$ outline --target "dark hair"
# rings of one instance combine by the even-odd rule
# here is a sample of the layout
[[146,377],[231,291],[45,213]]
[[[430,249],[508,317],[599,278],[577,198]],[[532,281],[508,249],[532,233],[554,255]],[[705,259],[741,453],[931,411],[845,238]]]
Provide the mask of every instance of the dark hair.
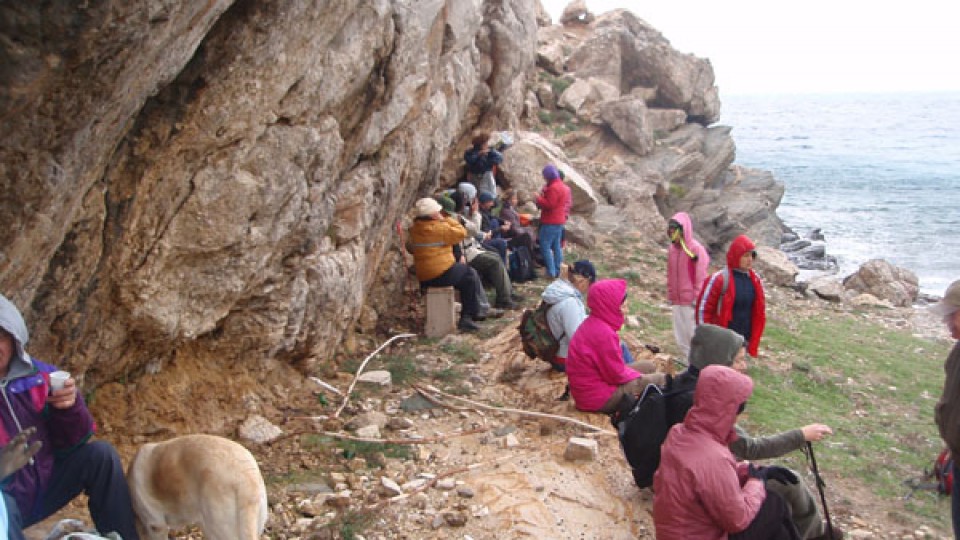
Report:
[[585,277],[593,284],[596,280],[596,271],[593,264],[588,260],[585,259],[576,261],[570,268],[569,271],[575,274]]
[[490,132],[481,132],[475,135],[474,135],[471,141],[473,148],[478,150],[488,143],[490,136]]

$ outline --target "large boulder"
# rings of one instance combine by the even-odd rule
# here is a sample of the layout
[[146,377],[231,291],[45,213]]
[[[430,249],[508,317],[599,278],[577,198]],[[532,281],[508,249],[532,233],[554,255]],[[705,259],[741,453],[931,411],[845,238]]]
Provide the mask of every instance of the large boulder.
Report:
[[865,263],[853,274],[847,277],[843,282],[845,288],[862,293],[870,294],[879,299],[890,301],[893,305],[903,307],[912,305],[917,299],[919,292],[919,281],[916,275],[910,270],[896,266],[882,259],[873,259]]
[[502,169],[514,187],[535,195],[543,186],[542,168],[547,164],[552,163],[565,173],[565,183],[572,189],[572,212],[590,217],[599,202],[589,179],[585,178],[577,169],[570,165],[568,159],[563,150],[540,135],[532,132],[516,132],[514,145],[506,150]]
[[580,78],[596,77],[605,80],[625,94],[635,87],[657,88],[656,98],[647,105],[663,108],[683,109],[691,119],[705,125],[718,121],[720,113],[720,104],[712,67],[709,61],[676,51],[660,33],[635,15],[625,10],[617,10],[600,16],[595,21],[593,34],[585,40],[567,57],[566,68]]

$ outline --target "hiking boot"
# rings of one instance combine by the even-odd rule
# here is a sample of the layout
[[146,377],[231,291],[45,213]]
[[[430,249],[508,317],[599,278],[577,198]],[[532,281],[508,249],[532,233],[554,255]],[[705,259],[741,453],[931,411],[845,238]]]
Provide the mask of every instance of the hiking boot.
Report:
[[461,317],[457,325],[458,329],[465,332],[474,332],[480,329],[478,325],[469,316]]
[[496,308],[511,310],[519,309],[519,305],[511,299],[505,300],[497,301],[495,305]]
[[483,321],[489,318],[495,319],[500,318],[504,316],[504,311],[500,309],[494,308],[490,308],[481,314],[475,315],[472,319],[475,321]]
[[[811,538],[810,540],[830,540],[831,538],[830,531],[832,527],[825,525],[824,527],[825,531],[822,535]],[[832,528],[833,533],[832,540],[842,540],[845,536],[842,530],[835,525],[833,525]]]
[[570,398],[570,389],[569,384],[567,384],[564,391],[562,395],[557,398],[556,397],[556,401],[568,401]]
[[522,302],[526,299],[523,296],[517,293],[511,293],[511,299],[515,302]]

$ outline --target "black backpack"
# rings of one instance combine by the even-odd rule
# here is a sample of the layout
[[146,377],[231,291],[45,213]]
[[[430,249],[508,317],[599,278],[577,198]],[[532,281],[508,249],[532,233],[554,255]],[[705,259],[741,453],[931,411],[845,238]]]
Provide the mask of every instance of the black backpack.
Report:
[[618,433],[618,437],[626,458],[631,468],[636,485],[641,488],[651,487],[653,481],[653,477],[660,462],[660,449],[670,429],[673,425],[682,421],[692,404],[696,378],[691,385],[679,379],[669,379],[665,391],[654,385],[648,385],[639,398],[626,398],[619,411],[611,415],[611,420]]
[[534,266],[534,262],[530,251],[524,246],[517,246],[512,248],[509,257],[509,265],[508,272],[511,282],[517,283],[529,281],[535,279]]

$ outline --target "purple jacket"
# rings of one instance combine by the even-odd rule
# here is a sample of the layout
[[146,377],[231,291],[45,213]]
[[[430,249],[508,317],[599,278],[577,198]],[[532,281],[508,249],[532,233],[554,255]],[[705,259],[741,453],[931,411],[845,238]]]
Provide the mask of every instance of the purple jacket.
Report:
[[40,496],[47,488],[54,469],[55,459],[87,441],[95,429],[94,420],[79,393],[75,403],[70,409],[57,409],[47,406],[46,401],[49,391],[49,374],[58,368],[31,358],[24,349],[29,337],[26,327],[18,310],[9,300],[0,294],[0,326],[14,337],[15,349],[6,377],[0,378],[0,444],[6,445],[13,435],[26,428],[34,426],[38,431],[32,440],[43,440],[43,445],[32,461],[13,475],[3,489],[15,498],[21,514],[28,518],[35,513]]

